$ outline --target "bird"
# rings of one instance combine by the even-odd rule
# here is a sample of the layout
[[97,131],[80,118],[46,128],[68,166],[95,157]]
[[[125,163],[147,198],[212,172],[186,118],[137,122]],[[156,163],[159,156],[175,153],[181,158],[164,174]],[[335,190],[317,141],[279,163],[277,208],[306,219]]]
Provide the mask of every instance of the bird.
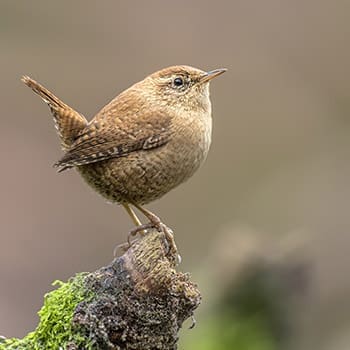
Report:
[[[212,111],[209,93],[209,84],[212,79],[224,73],[227,69],[223,68],[207,71],[184,65],[178,65],[162,69],[147,76],[119,94],[105,106],[89,121],[80,113],[63,102],[50,91],[28,76],[23,76],[22,81],[38,95],[50,108],[64,155],[54,165],[60,172],[75,168],[87,183],[107,200],[122,205],[136,226],[130,234],[144,233],[146,229],[154,227],[163,232],[169,240],[172,248],[177,250],[171,231],[157,215],[143,206],[158,199],[191,177],[206,159],[211,142],[212,126]],[[148,220],[147,225],[142,223],[133,208],[138,209]]]

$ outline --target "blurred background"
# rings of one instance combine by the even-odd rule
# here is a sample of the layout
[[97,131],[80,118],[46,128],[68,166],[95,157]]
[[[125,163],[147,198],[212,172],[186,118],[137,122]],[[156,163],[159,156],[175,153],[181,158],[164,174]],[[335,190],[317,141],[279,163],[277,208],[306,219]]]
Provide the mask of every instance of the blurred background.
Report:
[[350,281],[349,277],[350,249],[350,168],[349,164],[350,128],[350,2],[309,0],[303,1],[159,1],[21,1],[1,0],[0,5],[1,126],[0,131],[1,172],[0,191],[0,335],[21,337],[35,328],[38,320],[36,313],[42,304],[44,295],[56,279],[65,280],[79,271],[91,271],[111,261],[113,248],[124,240],[132,222],[122,208],[108,204],[85,184],[74,170],[58,175],[51,165],[62,155],[48,107],[19,81],[22,74],[28,74],[50,89],[68,104],[90,118],[115,95],[153,71],[175,64],[187,64],[206,70],[225,66],[229,71],[211,84],[214,126],[212,148],[206,163],[191,180],[150,206],[174,230],[183,261],[179,268],[190,272],[202,291],[204,301],[196,313],[197,325],[192,331],[183,328],[180,349],[237,349],[244,350],[297,349],[342,350],[350,347]]

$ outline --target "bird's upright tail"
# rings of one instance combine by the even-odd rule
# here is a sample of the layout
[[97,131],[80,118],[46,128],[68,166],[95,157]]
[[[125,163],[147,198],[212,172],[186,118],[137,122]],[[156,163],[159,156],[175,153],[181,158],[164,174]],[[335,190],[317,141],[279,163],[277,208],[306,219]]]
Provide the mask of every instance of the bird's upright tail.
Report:
[[79,132],[87,126],[87,121],[83,115],[74,110],[63,102],[57,97],[44,87],[38,83],[34,80],[27,76],[23,76],[21,80],[45,101],[48,105],[52,113],[54,120],[56,129],[60,137],[61,143],[63,150],[67,151],[70,147],[76,138]]

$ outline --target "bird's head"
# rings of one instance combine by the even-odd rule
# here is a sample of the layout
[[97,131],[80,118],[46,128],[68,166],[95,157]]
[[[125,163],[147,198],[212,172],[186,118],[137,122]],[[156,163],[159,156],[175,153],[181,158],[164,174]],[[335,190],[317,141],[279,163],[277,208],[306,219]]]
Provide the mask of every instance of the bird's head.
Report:
[[209,91],[209,82],[214,78],[220,75],[226,71],[226,69],[217,69],[207,72],[188,66],[172,66],[156,72],[150,75],[144,79],[143,84],[147,86],[148,94],[152,95],[154,102],[158,101],[162,104],[174,108],[179,108],[183,110],[187,110],[195,108],[206,109],[210,108]]

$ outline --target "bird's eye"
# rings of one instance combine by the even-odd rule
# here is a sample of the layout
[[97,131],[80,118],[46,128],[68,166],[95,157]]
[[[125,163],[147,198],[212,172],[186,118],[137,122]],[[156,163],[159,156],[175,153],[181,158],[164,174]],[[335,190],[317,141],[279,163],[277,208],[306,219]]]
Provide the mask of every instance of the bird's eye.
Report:
[[175,78],[173,82],[174,86],[179,87],[183,85],[184,83],[183,78],[179,77],[178,77],[176,78]]

